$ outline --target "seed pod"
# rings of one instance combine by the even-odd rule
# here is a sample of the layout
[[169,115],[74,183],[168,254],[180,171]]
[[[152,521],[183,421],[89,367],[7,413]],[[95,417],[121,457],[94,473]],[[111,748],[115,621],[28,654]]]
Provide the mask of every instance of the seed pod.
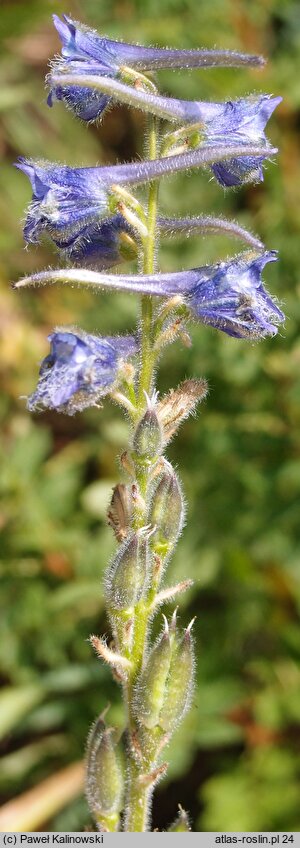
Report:
[[101,716],[93,726],[88,739],[86,767],[86,795],[90,809],[97,822],[107,818],[116,817],[122,806],[123,786],[123,778],[120,761],[116,746],[113,740],[113,728],[107,728]]
[[148,542],[141,533],[132,533],[124,542],[119,549],[106,574],[105,581],[106,598],[109,607],[118,610],[124,610],[133,607],[141,598],[146,587],[147,575],[148,553]]
[[150,459],[154,458],[160,454],[162,446],[162,430],[154,407],[149,404],[149,405],[143,416],[138,423],[133,438],[133,449],[139,459]]
[[191,624],[186,630],[181,640],[175,638],[172,647],[172,654],[169,673],[166,686],[164,702],[159,717],[159,724],[162,729],[168,733],[172,732],[181,720],[189,705],[193,687],[194,655],[190,631]]
[[118,541],[121,542],[127,537],[132,515],[132,498],[130,490],[128,486],[122,483],[120,483],[114,487],[110,504],[107,515],[109,525],[111,526]]
[[179,803],[179,811],[177,816],[173,823],[169,827],[167,832],[190,832],[191,828],[190,827],[188,815],[184,809],[183,809]]
[[182,528],[184,520],[184,504],[179,481],[170,465],[164,472],[154,492],[150,509],[149,521],[156,530],[152,537],[151,542],[157,553],[163,557],[167,555],[175,545]]
[[168,625],[161,635],[149,654],[146,664],[140,675],[135,691],[134,702],[135,713],[139,721],[148,728],[152,728],[159,724],[159,720],[160,712],[164,702],[166,687],[166,681],[169,673],[171,657],[171,646]]

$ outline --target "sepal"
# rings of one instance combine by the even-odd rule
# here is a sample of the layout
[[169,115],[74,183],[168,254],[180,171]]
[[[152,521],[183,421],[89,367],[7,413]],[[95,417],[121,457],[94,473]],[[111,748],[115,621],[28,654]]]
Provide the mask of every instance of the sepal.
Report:
[[128,673],[132,668],[132,664],[130,660],[116,651],[111,649],[107,644],[104,638],[97,637],[96,635],[91,635],[89,640],[99,658],[108,664],[112,669],[117,671],[118,675],[118,679],[122,680],[124,674]]
[[105,580],[105,590],[108,607],[112,613],[115,610],[127,610],[132,608],[142,597],[147,587],[149,554],[149,542],[143,531],[132,532],[125,540],[117,552],[106,573]]
[[139,461],[143,462],[152,460],[159,456],[162,447],[163,439],[161,426],[158,417],[156,409],[156,396],[152,401],[147,396],[147,409],[138,423],[133,436],[132,444],[135,457]]
[[189,819],[187,812],[182,808],[180,804],[178,806],[179,810],[176,818],[173,823],[169,827],[167,832],[190,832],[191,830]]
[[165,619],[166,627],[150,652],[136,684],[134,695],[134,709],[136,717],[143,730],[143,736],[145,736],[145,728],[152,732],[156,731],[160,734],[164,746],[182,719],[189,705],[193,689],[194,665],[194,655],[191,634],[192,622],[180,638],[176,631],[176,610],[169,627]]
[[160,713],[164,702],[166,683],[170,668],[171,656],[171,642],[168,624],[165,618],[165,627],[163,632],[159,637],[149,654],[136,686],[134,697],[134,708],[135,714],[139,722],[149,729],[154,728],[159,722]]
[[185,513],[184,503],[180,485],[177,476],[169,463],[165,463],[165,468],[153,494],[149,514],[149,520],[153,528],[153,534],[151,538],[151,548],[163,559],[173,551],[183,526]]
[[92,727],[88,738],[86,758],[86,795],[91,812],[100,829],[115,831],[118,827],[119,813],[122,807],[123,793],[123,777],[120,756],[114,738],[115,732],[113,728],[107,728],[101,715]]
[[160,714],[159,721],[160,727],[167,733],[172,733],[182,719],[189,706],[193,690],[194,668],[194,653],[191,635],[192,621],[180,639],[176,635],[172,647],[172,654],[164,701]]

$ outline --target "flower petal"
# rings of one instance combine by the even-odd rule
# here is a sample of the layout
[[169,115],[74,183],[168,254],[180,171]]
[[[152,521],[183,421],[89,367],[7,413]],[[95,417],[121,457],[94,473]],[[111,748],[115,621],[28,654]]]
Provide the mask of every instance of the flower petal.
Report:
[[50,352],[41,364],[39,381],[36,390],[28,399],[28,407],[31,411],[45,408],[54,409],[72,415],[77,411],[93,405],[104,396],[109,393],[117,379],[120,365],[122,360],[134,355],[137,351],[137,344],[134,336],[114,337],[101,337],[90,335],[81,330],[71,331],[61,329],[56,331],[48,337],[50,342]]

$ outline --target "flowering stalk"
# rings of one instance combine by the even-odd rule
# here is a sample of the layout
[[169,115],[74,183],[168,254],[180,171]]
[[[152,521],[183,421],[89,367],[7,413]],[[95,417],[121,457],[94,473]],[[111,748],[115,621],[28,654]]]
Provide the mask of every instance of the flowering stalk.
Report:
[[[140,783],[141,763],[137,762],[135,749],[132,743],[132,736],[138,733],[133,708],[134,688],[146,652],[149,620],[152,610],[152,596],[149,604],[145,601],[135,610],[133,622],[135,645],[132,662],[133,662],[127,689],[129,733],[131,737],[128,748],[129,755],[128,774],[128,795],[127,799],[125,829],[134,832],[147,830],[148,822],[149,796],[155,783]],[[154,412],[149,411],[149,423],[143,423],[143,415],[146,400],[149,396],[153,387],[154,372],[153,329],[153,309],[151,297],[146,294],[141,297],[141,323],[140,327],[141,339],[140,369],[137,392],[138,402],[138,417],[142,422],[141,429],[144,425],[148,436],[151,426],[150,417],[153,413],[153,429],[158,428],[158,440],[160,436],[158,421]],[[149,468],[156,463],[160,445],[154,439],[153,450],[149,451],[147,456],[137,449],[139,460],[136,466],[136,480],[141,499],[144,503],[144,510],[138,503],[135,518],[136,527],[141,528],[147,524],[147,514],[149,506]],[[158,195],[159,183],[155,181],[149,183],[148,194],[147,234],[143,247],[143,269],[145,274],[155,273],[155,244]],[[148,116],[148,150],[150,160],[155,160],[158,153],[158,130],[156,117]],[[143,753],[145,772],[151,774],[155,765],[155,747],[150,746],[150,752]],[[138,448],[138,430],[136,430],[136,448]],[[147,469],[141,459],[150,464]]]
[[[185,520],[185,506],[179,478],[163,453],[182,422],[206,396],[207,385],[204,379],[189,379],[160,399],[155,389],[156,369],[165,346],[179,339],[190,346],[187,324],[192,319],[240,339],[252,340],[275,334],[285,316],[264,287],[262,276],[265,265],[277,259],[275,251],[266,250],[259,239],[236,223],[212,216],[169,218],[159,216],[158,202],[160,179],[166,175],[208,165],[221,185],[238,185],[263,179],[262,164],[275,150],[268,145],[264,132],[266,122],[280,99],[264,95],[221,104],[175,100],[160,96],[153,81],[142,72],[165,67],[203,67],[263,64],[261,58],[223,51],[182,51],[148,48],[111,41],[67,17],[53,18],[62,42],[62,56],[54,61],[48,80],[50,88],[49,105],[59,98],[85,121],[96,120],[115,99],[144,109],[148,112],[147,146],[148,160],[98,168],[77,168],[21,159],[17,166],[30,178],[33,194],[24,229],[25,241],[34,242],[48,235],[62,256],[78,267],[44,271],[18,281],[15,288],[61,282],[92,287],[98,293],[104,289],[135,293],[141,298],[140,317],[136,331],[122,336],[96,336],[75,328],[57,328],[50,336],[50,353],[42,363],[37,388],[28,400],[28,409],[55,409],[71,415],[88,406],[100,406],[107,395],[125,410],[130,426],[129,446],[120,458],[125,477],[113,490],[107,518],[118,544],[105,576],[105,602],[113,636],[112,645],[94,634],[89,641],[100,660],[107,663],[121,686],[126,711],[125,758],[116,729],[107,726],[103,712],[90,730],[87,747],[86,794],[92,816],[100,831],[144,832],[150,828],[150,803],[154,787],[166,772],[165,749],[188,708],[193,693],[194,657],[191,622],[182,632],[178,626],[176,612],[168,619],[163,614],[163,627],[154,643],[151,636],[151,621],[162,605],[173,600],[193,584],[188,578],[172,587],[165,583],[166,568],[177,544]],[[179,234],[201,235],[220,232],[247,242],[248,251],[218,264],[164,274],[158,269],[158,238]],[[137,257],[140,274],[109,274],[112,266]],[[187,832],[190,828],[188,816],[182,807],[168,832]],[[148,185],[148,198],[145,206],[127,186]],[[161,119],[184,122],[184,126],[170,132],[161,128]]]

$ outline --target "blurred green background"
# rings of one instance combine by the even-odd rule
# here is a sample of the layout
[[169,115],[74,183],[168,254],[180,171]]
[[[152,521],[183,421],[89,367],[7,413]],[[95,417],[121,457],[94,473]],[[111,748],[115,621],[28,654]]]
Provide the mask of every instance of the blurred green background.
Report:
[[[43,799],[45,812],[26,821],[27,830],[82,830],[90,824],[86,803],[64,768],[81,760],[89,724],[110,700],[112,723],[123,723],[119,692],[108,671],[92,656],[86,637],[107,631],[101,588],[103,569],[115,545],[104,518],[110,491],[118,476],[116,456],[126,445],[127,426],[118,410],[111,405],[70,418],[56,414],[28,415],[24,398],[35,386],[39,362],[47,351],[46,337],[55,325],[78,325],[89,331],[118,332],[134,327],[137,311],[136,298],[54,288],[14,294],[9,281],[59,261],[48,243],[24,251],[21,220],[31,195],[27,179],[11,166],[18,155],[91,165],[141,156],[144,116],[121,107],[111,111],[100,130],[80,124],[58,103],[51,111],[45,104],[44,78],[48,60],[58,49],[58,38],[51,22],[51,12],[67,12],[110,36],[142,43],[191,47],[214,46],[265,53],[270,61],[263,71],[226,69],[160,74],[162,87],[176,97],[219,100],[259,91],[283,94],[284,100],[270,123],[269,138],[281,148],[277,163],[267,165],[264,184],[226,193],[205,173],[172,178],[162,185],[161,197],[164,214],[224,213],[256,231],[270,249],[278,248],[281,262],[265,271],[269,288],[284,304],[288,321],[276,338],[254,345],[234,340],[208,328],[193,327],[193,346],[189,351],[177,344],[164,356],[159,377],[160,392],[189,375],[208,377],[211,391],[198,419],[187,421],[169,450],[168,457],[178,465],[189,504],[187,526],[170,569],[170,580],[191,576],[196,587],[185,596],[181,608],[182,624],[197,613],[197,688],[192,708],[170,749],[171,770],[154,797],[154,827],[165,828],[175,815],[178,801],[192,812],[194,830],[300,830],[300,595],[299,568],[300,408],[299,276],[300,169],[298,151],[300,116],[300,6],[290,0],[91,0],[63,3],[47,0],[1,1],[1,39],[0,142],[1,158],[1,340],[0,361],[3,384],[1,403],[1,614],[0,665],[1,792],[4,804],[17,796],[20,806],[7,808],[6,830],[17,828],[24,793],[35,787]],[[161,268],[172,269],[194,266],[234,252],[236,246],[223,238],[197,238],[161,245]],[[50,806],[48,777],[53,774],[57,797]],[[27,816],[34,795],[23,799]]]

